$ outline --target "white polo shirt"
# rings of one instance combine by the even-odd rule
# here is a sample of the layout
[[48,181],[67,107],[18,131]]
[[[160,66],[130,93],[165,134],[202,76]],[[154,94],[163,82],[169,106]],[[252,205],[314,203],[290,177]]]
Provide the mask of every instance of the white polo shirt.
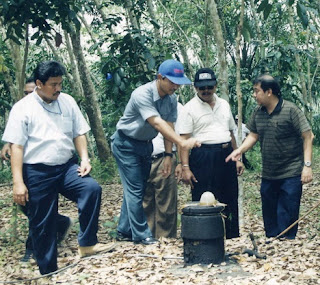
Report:
[[24,155],[23,162],[29,164],[35,164],[40,163],[48,165],[60,165],[65,163],[74,156],[75,149],[73,139],[78,136],[87,133],[90,129],[74,99],[69,95],[61,92],[58,99],[48,104],[41,99],[35,91],[16,103],[13,107],[10,113],[8,122],[5,129],[2,139],[7,142],[24,146]]
[[181,116],[180,134],[190,134],[200,142],[206,144],[216,144],[230,142],[231,138],[230,132],[236,127],[231,111],[230,107],[228,102],[214,94],[215,100],[216,100],[213,110],[208,103],[202,101],[197,95],[184,106]]

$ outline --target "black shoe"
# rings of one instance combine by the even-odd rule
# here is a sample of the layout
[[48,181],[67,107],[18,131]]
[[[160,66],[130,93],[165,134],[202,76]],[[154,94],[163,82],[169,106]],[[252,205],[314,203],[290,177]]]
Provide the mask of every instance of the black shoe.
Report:
[[70,231],[73,224],[73,221],[69,218],[67,219],[69,219],[67,223],[65,224],[63,229],[59,232],[57,232],[57,243],[58,245],[66,238]]
[[140,240],[134,242],[136,243],[146,245],[156,244],[160,241],[152,237],[147,237],[147,238]]
[[32,257],[33,259],[33,250],[27,249],[26,250],[25,255],[19,260],[22,262],[28,262]]
[[122,233],[118,231],[117,233],[116,240],[119,241],[132,241],[132,237],[131,235],[127,235]]

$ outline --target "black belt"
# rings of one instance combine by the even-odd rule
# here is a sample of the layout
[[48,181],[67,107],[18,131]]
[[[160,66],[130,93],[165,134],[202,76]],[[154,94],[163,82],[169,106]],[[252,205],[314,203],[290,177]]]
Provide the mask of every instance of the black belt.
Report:
[[135,139],[130,137],[125,134],[124,133],[123,131],[119,130],[117,130],[118,134],[123,137],[130,140],[143,143],[148,143],[152,142],[152,138],[151,140],[141,140]]
[[[151,159],[154,160],[164,157],[165,152],[163,152],[152,156]],[[177,151],[172,151],[173,154],[177,153],[175,152]]]
[[218,148],[222,149],[220,148],[225,149],[231,147],[231,142],[226,142],[228,143],[212,144],[201,144],[201,147],[208,148]]

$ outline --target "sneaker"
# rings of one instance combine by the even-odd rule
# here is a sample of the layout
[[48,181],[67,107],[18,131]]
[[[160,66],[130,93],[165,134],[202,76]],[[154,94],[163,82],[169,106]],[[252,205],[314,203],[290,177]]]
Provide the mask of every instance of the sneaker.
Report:
[[22,262],[28,262],[32,257],[33,259],[33,250],[27,249],[26,250],[24,256],[19,260]]
[[111,251],[115,246],[116,245],[115,243],[109,244],[104,244],[98,243],[92,246],[79,246],[78,248],[78,252],[81,258],[82,257],[88,256],[107,251]]
[[122,233],[118,231],[117,233],[116,240],[119,241],[132,241],[132,237],[131,235],[127,235]]
[[73,220],[70,218],[68,218],[68,222],[65,224],[63,229],[59,232],[57,232],[57,243],[58,245],[66,238],[69,233],[71,229],[73,224]]

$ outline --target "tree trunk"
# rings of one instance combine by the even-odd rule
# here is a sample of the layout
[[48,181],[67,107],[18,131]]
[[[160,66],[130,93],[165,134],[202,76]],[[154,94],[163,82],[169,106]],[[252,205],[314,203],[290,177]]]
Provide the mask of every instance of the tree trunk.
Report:
[[[163,53],[163,49],[162,38],[160,31],[158,27],[154,26],[155,39],[160,52]],[[155,21],[153,22],[158,22],[156,18],[156,15],[154,9],[153,0],[147,0],[147,4],[148,10],[151,20]]]
[[70,40],[69,34],[65,31],[64,32],[65,40],[68,53],[70,62],[71,71],[73,76],[73,80],[69,83],[73,84],[72,86],[78,96],[83,97],[84,97],[84,93],[82,88],[81,79],[80,81],[79,71],[77,66],[76,61],[72,47]]
[[108,145],[106,139],[105,133],[103,129],[101,112],[99,107],[95,89],[92,81],[90,75],[82,50],[80,38],[80,30],[75,31],[72,27],[70,35],[73,48],[77,61],[78,69],[80,73],[80,76],[85,98],[85,109],[89,119],[92,130],[92,132],[96,142],[99,160],[103,162],[109,158],[110,154],[110,150]]
[[97,41],[94,34],[93,33],[89,25],[84,16],[83,16],[79,14],[78,16],[81,21],[85,27],[86,29],[86,30],[90,36],[91,39],[94,44],[96,44],[96,48],[97,52],[100,57],[101,59],[103,55],[103,52],[102,52],[100,47],[97,45]]
[[[300,81],[302,94],[305,105],[309,107],[308,108],[304,108],[304,111],[307,118],[311,119],[312,115],[310,111],[309,112],[311,102],[308,102],[308,93],[307,89],[306,82],[303,71],[303,67],[301,59],[299,53],[295,52],[295,60],[297,65],[297,69],[299,72]],[[296,38],[296,34],[294,24],[294,22],[292,14],[292,9],[290,5],[289,7],[289,20],[292,39],[294,45],[297,50],[299,49],[298,43]]]
[[[238,102],[238,133],[233,135],[238,135],[238,141],[242,143],[242,109],[243,107],[241,85],[241,66],[240,47],[242,31],[244,14],[244,0],[242,0],[241,3],[241,10],[240,15],[239,24],[237,28],[236,47],[236,87]],[[240,232],[243,231],[244,223],[243,199],[244,201],[243,192],[243,183],[241,175],[238,179],[239,185],[239,222]]]
[[[177,29],[176,33],[178,35],[182,34],[186,40],[187,43],[189,48],[193,51],[193,55],[197,61],[197,63],[201,66],[203,66],[203,63],[201,59],[198,55],[198,52],[195,50],[193,45],[187,35],[177,22],[171,15],[167,8],[163,5],[161,1],[159,1],[159,3],[164,10],[166,14],[166,15],[171,22]],[[179,43],[182,44],[182,42]]]
[[[102,18],[105,22],[109,20],[108,19],[107,12],[105,12],[106,8],[102,6],[101,1],[99,0],[93,0]],[[109,30],[112,35],[115,36],[117,35],[113,30],[111,27]]]
[[134,12],[133,9],[133,5],[131,0],[125,0],[123,1],[124,7],[128,15],[129,20],[131,27],[135,29],[140,30],[140,27]]
[[212,19],[211,18],[212,25],[214,32],[214,37],[217,48],[218,60],[218,68],[219,66],[218,75],[219,89],[220,97],[228,101],[229,103],[229,98],[228,75],[228,67],[226,58],[225,41],[223,36],[221,22],[218,13],[217,6],[215,0],[208,0],[209,9]]

